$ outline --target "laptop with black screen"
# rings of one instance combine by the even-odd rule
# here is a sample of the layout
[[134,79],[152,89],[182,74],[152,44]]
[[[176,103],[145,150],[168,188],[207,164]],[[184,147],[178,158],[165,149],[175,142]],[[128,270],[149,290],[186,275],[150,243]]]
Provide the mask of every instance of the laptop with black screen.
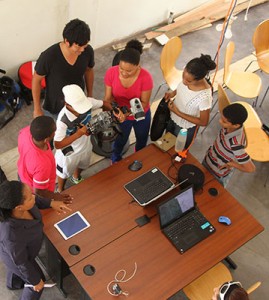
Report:
[[181,254],[209,236],[216,231],[213,226],[203,215],[198,209],[195,202],[193,187],[190,186],[167,200],[158,205],[158,211],[161,230],[165,235]]

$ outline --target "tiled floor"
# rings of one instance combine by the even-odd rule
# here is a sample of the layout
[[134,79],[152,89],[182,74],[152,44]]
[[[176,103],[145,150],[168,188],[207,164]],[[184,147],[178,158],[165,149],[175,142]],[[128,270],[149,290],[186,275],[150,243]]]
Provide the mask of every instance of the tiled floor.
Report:
[[[269,289],[268,281],[269,259],[269,238],[268,234],[269,224],[269,180],[265,183],[266,179],[269,174],[269,163],[255,162],[257,170],[254,174],[235,173],[227,188],[241,204],[245,206],[261,223],[265,227],[265,231],[231,255],[238,266],[237,270],[232,271],[234,278],[240,280],[246,288],[259,279],[263,285],[251,295],[251,299],[256,300],[268,299]],[[233,35],[232,40],[236,42],[236,47],[233,62],[249,55],[254,50],[251,42],[252,34],[256,26],[263,20],[268,17],[269,3],[265,3],[249,10],[248,21],[244,22],[244,12],[233,22],[232,29]],[[183,49],[178,62],[178,67],[182,68],[187,61],[201,53],[215,55],[220,33],[215,30],[215,23],[212,27],[182,36]],[[4,128],[0,130],[0,154],[17,146],[17,131],[31,121],[33,106],[24,106],[14,119]],[[103,80],[104,73],[109,66],[115,53],[108,47],[96,50],[95,84],[94,89],[94,96],[101,99],[104,93]],[[154,94],[159,84],[163,82],[162,75],[159,66],[159,58],[162,47],[154,42],[151,48],[142,54],[142,65],[148,69],[153,75],[155,87],[153,93]],[[217,116],[204,133],[198,135],[191,152],[201,161],[209,145],[215,137],[219,128]],[[0,262],[0,298],[9,300],[18,299],[19,292],[10,291],[5,288],[5,272],[3,266]],[[78,286],[74,281],[71,275],[65,279],[65,286],[68,293],[67,299],[80,299],[79,295]],[[263,123],[269,124],[269,93],[263,105],[264,106],[255,108]],[[84,172],[84,176],[89,176],[108,166],[110,161],[105,159]],[[42,299],[64,299],[56,287],[44,292]],[[262,77],[263,85],[263,94],[269,82],[269,76],[258,71],[257,74]],[[225,40],[221,50],[220,59],[220,68],[223,68],[223,55],[227,40]],[[243,100],[228,91],[231,101]],[[157,97],[161,97],[166,88],[163,87]],[[181,293],[173,299],[184,299]]]

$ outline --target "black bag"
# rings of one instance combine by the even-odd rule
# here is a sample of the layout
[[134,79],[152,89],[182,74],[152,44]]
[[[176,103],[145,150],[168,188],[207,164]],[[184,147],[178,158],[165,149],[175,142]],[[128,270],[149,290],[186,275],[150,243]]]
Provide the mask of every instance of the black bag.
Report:
[[7,180],[7,178],[4,172],[0,166],[0,184]]
[[1,99],[0,100],[0,129],[6,124],[14,117],[15,113],[14,109],[5,101]]
[[22,106],[23,102],[23,100],[21,96],[21,90],[19,85],[16,81],[11,78],[7,76],[2,76],[0,79],[0,95],[1,99],[5,101],[13,108],[15,114]]
[[166,103],[164,98],[163,97],[159,104],[154,115],[151,127],[150,133],[150,137],[152,141],[155,141],[159,139],[163,134],[167,126],[168,121],[170,120],[170,111],[168,107],[168,103]]
[[180,189],[184,189],[192,185],[193,185],[194,189],[195,192],[199,190],[203,187],[205,179],[205,176],[202,170],[196,166],[191,164],[185,164],[180,167],[180,168],[178,172],[178,177],[177,179],[180,185]]
[[14,80],[7,76],[2,76],[0,79],[0,128],[1,128],[6,124],[13,118],[15,114],[22,106],[23,100],[20,95],[20,88],[17,82],[14,81]]

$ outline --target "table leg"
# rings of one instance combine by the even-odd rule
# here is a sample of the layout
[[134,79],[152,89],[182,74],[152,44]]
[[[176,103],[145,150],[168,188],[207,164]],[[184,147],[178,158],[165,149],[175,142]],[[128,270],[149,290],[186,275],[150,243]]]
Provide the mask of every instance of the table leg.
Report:
[[52,280],[56,283],[58,288],[65,298],[67,297],[67,294],[64,289],[63,285],[63,281],[64,277],[70,274],[70,271],[68,266],[56,249],[46,236],[44,243],[45,241],[47,267],[47,271]]
[[235,270],[236,268],[237,270],[237,266],[235,262],[229,257],[229,256],[224,259],[227,263],[228,263],[231,268]]

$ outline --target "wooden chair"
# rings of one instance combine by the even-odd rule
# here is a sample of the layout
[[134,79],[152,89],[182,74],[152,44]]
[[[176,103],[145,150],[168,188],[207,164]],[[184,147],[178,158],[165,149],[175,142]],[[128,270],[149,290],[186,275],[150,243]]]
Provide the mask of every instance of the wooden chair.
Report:
[[155,99],[162,85],[167,84],[171,90],[175,90],[182,79],[182,71],[177,69],[175,66],[182,49],[182,42],[180,38],[178,37],[173,37],[166,43],[162,50],[160,60],[160,65],[165,81],[164,83],[160,84],[153,98],[153,100]]
[[203,130],[202,129],[201,135],[210,124],[219,112],[222,112],[223,109],[230,104],[231,104],[231,102],[228,97],[223,87],[219,84],[218,85],[218,101],[217,99],[218,105],[218,111],[213,115],[208,124]]
[[233,92],[239,96],[245,98],[255,98],[255,101],[253,102],[253,106],[256,106],[259,94],[260,93],[262,84],[261,79],[258,75],[254,73],[234,70],[231,70],[230,66],[234,52],[235,46],[234,42],[230,41],[226,48],[224,66],[224,72],[223,81],[226,86]]
[[[253,35],[252,40],[252,42],[256,52],[257,61],[259,66],[261,70],[262,71],[268,74],[269,74],[269,19],[267,19],[259,24],[256,28]],[[261,107],[269,89],[269,84],[268,86],[262,100],[260,104],[260,108]]]
[[[233,280],[230,272],[228,268],[222,263],[218,263],[218,264],[205,273],[194,281],[185,287],[183,290],[187,297],[191,300],[200,300],[211,299],[213,293],[213,289],[221,285],[226,282]],[[248,289],[246,293],[250,293],[260,286],[261,282],[257,282]]]
[[246,147],[246,151],[253,160],[263,162],[269,162],[269,137],[262,128],[262,123],[259,117],[253,107],[248,103],[239,101],[234,103],[239,103],[245,107],[248,113],[248,117],[244,124],[244,129],[246,136],[247,145]]

